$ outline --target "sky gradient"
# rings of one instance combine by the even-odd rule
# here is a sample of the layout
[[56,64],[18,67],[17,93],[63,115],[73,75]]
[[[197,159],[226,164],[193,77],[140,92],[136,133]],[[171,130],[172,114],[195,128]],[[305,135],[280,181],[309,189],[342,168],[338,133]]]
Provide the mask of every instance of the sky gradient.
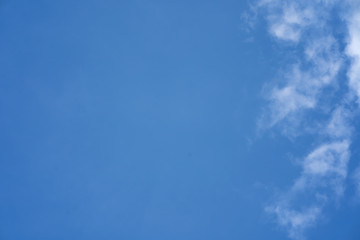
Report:
[[360,84],[360,9],[356,1],[242,1],[163,1],[159,0],[105,1],[13,1],[0,1],[0,184],[0,240],[78,239],[174,240],[299,239],[356,240],[360,238],[360,173],[358,123]]

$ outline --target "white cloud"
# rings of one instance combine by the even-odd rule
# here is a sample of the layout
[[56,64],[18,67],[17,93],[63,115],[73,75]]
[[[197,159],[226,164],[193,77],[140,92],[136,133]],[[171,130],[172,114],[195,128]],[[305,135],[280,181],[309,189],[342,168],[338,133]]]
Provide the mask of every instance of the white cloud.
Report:
[[298,43],[302,39],[304,34],[311,28],[315,28],[322,29],[325,24],[330,11],[328,10],[338,2],[337,0],[331,0],[327,1],[323,0],[305,0],[301,1],[289,0],[260,0],[257,5],[258,9],[263,9],[266,13],[266,17],[268,21],[269,29],[270,34],[278,39],[295,43]]
[[[270,103],[271,120],[269,126],[271,127],[284,120],[294,119],[299,120],[299,118],[293,117],[302,111],[312,109],[316,107],[318,103],[318,99],[322,96],[323,91],[326,87],[333,86],[337,79],[337,75],[339,71],[343,61],[340,55],[337,44],[333,37],[330,35],[325,35],[318,39],[313,39],[307,42],[304,50],[305,60],[303,60],[302,64],[294,64],[289,72],[287,72],[284,76],[286,83],[283,87],[276,86],[272,90],[269,97]],[[300,65],[309,65],[312,67],[303,67]]]
[[314,108],[316,104],[316,100],[313,95],[306,92],[302,92],[298,90],[296,85],[291,85],[281,88],[274,88],[272,92],[270,97],[272,105],[272,118],[271,125],[274,125],[285,118],[289,115],[294,113],[302,109]]
[[[355,114],[351,107],[354,103],[350,93],[356,96],[360,105],[360,11],[360,2],[351,0],[346,1],[330,0],[299,1],[291,0],[264,0],[259,2],[258,8],[264,10],[269,27],[269,33],[280,43],[290,41],[297,51],[301,48],[302,53],[297,56],[297,62],[289,65],[291,70],[284,74],[281,83],[270,90],[268,95],[269,105],[269,121],[265,121],[268,127],[277,126],[288,131],[288,124],[303,128],[299,131],[304,131],[305,126],[297,123],[310,120],[302,117],[308,112],[320,112],[320,101],[329,102],[326,106],[327,110],[321,113],[329,120],[317,120],[313,123],[317,128],[312,133],[321,143],[302,159],[301,164],[302,171],[289,190],[284,192],[279,199],[266,207],[266,211],[275,216],[279,224],[287,229],[290,239],[302,239],[306,230],[315,225],[322,215],[324,204],[328,204],[332,201],[338,201],[344,194],[346,180],[348,173],[348,163],[350,159],[350,146],[353,129],[351,122]],[[329,18],[334,11],[330,10],[337,4],[347,4],[351,4],[353,13],[342,14],[348,16],[345,23],[348,29],[348,37],[346,51],[341,53],[339,40],[333,36]],[[347,75],[348,85],[351,92],[337,94],[338,100],[329,95],[327,89],[337,90],[338,76],[346,56],[351,60]],[[357,170],[353,177],[360,196],[360,170]]]
[[344,190],[344,181],[347,175],[347,167],[350,155],[349,148],[350,144],[348,140],[342,140],[344,141],[330,143],[321,145],[313,151],[304,159],[303,166],[303,172],[300,178],[296,182],[293,188],[300,190],[313,189],[320,188],[326,191],[330,190],[334,193],[336,197],[342,197]]
[[[335,1],[308,1],[264,0],[259,2],[258,9],[265,9],[266,17],[268,21],[270,34],[274,36],[276,39],[290,41],[296,43],[302,41],[303,54],[298,56],[297,62],[293,64],[289,71],[284,73],[283,79],[286,83],[282,86],[275,86],[271,91],[269,95],[271,120],[266,122],[271,127],[285,120],[292,120],[299,121],[298,113],[307,110],[312,109],[316,107],[324,89],[329,86],[334,86],[343,62],[339,49],[338,43],[332,35],[331,31],[323,27],[327,20],[328,14],[326,10],[334,5]],[[306,33],[306,38],[301,37]]]
[[314,77],[313,79],[314,85],[321,88],[322,87],[332,83],[336,77],[339,71],[343,61],[341,56],[339,52],[338,45],[335,39],[329,33],[325,33],[324,35],[315,39],[311,39],[308,43],[304,50],[307,62],[311,63],[311,67],[310,71]]
[[321,207],[317,206],[308,207],[308,208],[298,211],[290,209],[283,205],[277,205],[275,206],[267,207],[266,210],[268,213],[275,214],[280,225],[287,228],[290,238],[298,240],[304,239],[304,233],[309,227],[313,227],[321,216]]
[[[360,3],[357,1],[349,1],[355,6],[352,14],[347,14],[350,16],[347,18],[348,36],[347,46],[345,51],[350,60],[351,60],[351,64],[348,71],[349,85],[352,92],[355,96],[359,105],[360,103],[360,11],[359,13],[360,7]],[[360,165],[355,171],[353,175],[353,180],[355,184],[357,197],[360,198]]]
[[345,178],[347,170],[347,164],[349,156],[349,150],[348,152],[349,145],[349,141],[344,141],[340,142],[336,142],[328,144],[324,144],[317,148],[312,152],[305,158],[303,166],[305,175],[310,177],[314,176],[319,177],[325,177],[330,175],[334,175],[337,177]]
[[281,13],[279,14],[272,14],[269,16],[270,28],[270,33],[279,39],[289,41],[298,42],[305,27],[311,23],[314,19],[314,14],[312,9],[308,8],[302,8],[294,3],[289,4],[291,5],[285,5],[280,9]]
[[352,178],[353,178],[352,180],[354,181],[357,198],[360,198],[360,167],[358,167],[354,172]]
[[351,119],[352,115],[349,109],[347,109],[343,106],[340,106],[333,111],[331,118],[325,129],[324,133],[332,138],[350,138],[352,134],[353,128],[350,124],[349,121]]
[[[302,239],[305,231],[309,228],[313,227],[322,214],[322,207],[327,200],[334,196],[337,198],[341,197],[344,191],[344,182],[347,175],[347,164],[350,156],[349,147],[349,143],[346,139],[342,141],[334,142],[321,145],[308,154],[302,162],[302,172],[298,179],[296,179],[290,190],[281,196],[282,197],[264,209],[269,213],[274,214],[280,225],[285,227],[289,234],[290,238],[295,239]],[[295,202],[299,199],[307,199],[310,198],[310,203],[304,202],[301,207],[296,206],[300,204]]]
[[348,44],[346,50],[346,54],[350,57],[352,62],[349,71],[348,70],[349,84],[350,86],[357,96],[359,99],[360,97],[360,13],[354,13],[348,20],[348,27],[349,35]]

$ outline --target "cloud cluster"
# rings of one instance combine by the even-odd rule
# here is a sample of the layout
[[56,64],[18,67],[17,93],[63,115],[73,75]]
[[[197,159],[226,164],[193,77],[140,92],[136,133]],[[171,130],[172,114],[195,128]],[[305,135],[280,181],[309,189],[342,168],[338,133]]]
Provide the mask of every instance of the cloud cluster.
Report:
[[324,89],[330,86],[334,86],[335,81],[343,63],[343,59],[339,50],[338,44],[332,33],[326,26],[329,16],[328,11],[335,3],[328,3],[324,4],[304,1],[280,1],[268,0],[259,2],[259,7],[265,8],[268,15],[269,29],[269,33],[278,40],[283,41],[290,42],[294,44],[301,44],[303,51],[302,56],[299,56],[299,61],[295,63],[290,67],[291,71],[284,73],[285,84],[282,86],[277,86],[273,88],[270,94],[269,99],[272,105],[270,127],[275,125],[284,120],[298,118],[297,114],[316,107]]
[[[332,98],[326,90],[331,89],[336,90],[340,80],[339,73],[346,61],[350,60],[347,72],[347,89],[344,94],[338,94],[341,98],[329,102],[335,103],[327,106],[326,121],[318,124],[316,130],[312,132],[321,142],[301,159],[301,173],[290,188],[279,196],[270,204],[266,207],[266,211],[276,217],[279,224],[287,229],[290,239],[303,239],[305,231],[309,228],[315,226],[322,215],[324,206],[332,201],[337,201],[343,196],[345,189],[345,181],[348,175],[348,163],[350,159],[350,148],[353,129],[350,123],[354,116],[353,106],[360,100],[360,6],[356,1],[318,0],[309,1],[281,0],[262,0],[256,4],[256,8],[264,13],[268,23],[269,34],[277,41],[286,44],[291,44],[297,49],[301,49],[298,61],[290,66],[290,70],[283,75],[283,84],[274,86],[268,93],[269,107],[267,127],[277,126],[284,129],[291,127],[304,126],[298,123],[305,120],[302,116],[309,111],[321,111],[320,100]],[[348,36],[345,50],[340,50],[341,39],[334,37],[331,21],[334,8],[342,5],[351,6],[342,8],[342,15],[347,16],[344,22],[348,30]],[[357,181],[358,190],[360,195],[360,167],[354,176]]]

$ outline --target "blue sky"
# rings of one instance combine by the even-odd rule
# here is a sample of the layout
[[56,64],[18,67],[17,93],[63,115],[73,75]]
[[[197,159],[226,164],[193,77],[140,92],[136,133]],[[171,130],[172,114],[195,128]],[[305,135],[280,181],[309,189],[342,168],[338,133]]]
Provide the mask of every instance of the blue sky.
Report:
[[136,240],[153,239],[278,239],[359,239],[360,204],[360,176],[357,125],[360,90],[360,40],[359,7],[356,1],[292,1],[288,0],[244,1],[140,1],[4,1],[0,5],[0,143],[0,239],[132,239]]

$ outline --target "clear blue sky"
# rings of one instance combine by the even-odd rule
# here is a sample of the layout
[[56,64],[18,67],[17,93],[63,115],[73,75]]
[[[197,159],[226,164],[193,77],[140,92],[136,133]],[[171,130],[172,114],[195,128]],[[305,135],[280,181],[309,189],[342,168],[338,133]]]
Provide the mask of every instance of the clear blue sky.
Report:
[[[244,23],[244,13],[252,14],[247,0],[209,1],[163,1],[159,0],[105,1],[17,1],[3,0],[0,6],[0,239],[9,240],[75,239],[174,240],[191,240],[288,239],[291,226],[281,225],[268,208],[276,205],[276,196],[287,191],[302,172],[299,158],[306,157],[322,140],[312,134],[297,136],[284,134],[278,117],[271,106],[279,104],[268,99],[266,92],[293,60],[305,43],[286,43],[279,32],[272,33],[261,9],[254,27],[249,30]],[[315,226],[305,230],[308,239],[355,240],[360,238],[360,210],[357,203],[351,178],[347,177],[344,181],[349,183],[345,194],[322,208],[322,214]],[[356,133],[351,144],[350,169],[356,169],[358,155]],[[340,44],[346,33],[341,32],[342,21],[334,18],[333,22]],[[345,66],[338,79],[347,79]],[[309,118],[323,118],[312,111]],[[263,122],[277,122],[262,128]],[[341,93],[332,93],[333,98],[340,98]],[[301,123],[294,131],[303,131]],[[343,43],[339,48],[343,51],[347,43]]]

